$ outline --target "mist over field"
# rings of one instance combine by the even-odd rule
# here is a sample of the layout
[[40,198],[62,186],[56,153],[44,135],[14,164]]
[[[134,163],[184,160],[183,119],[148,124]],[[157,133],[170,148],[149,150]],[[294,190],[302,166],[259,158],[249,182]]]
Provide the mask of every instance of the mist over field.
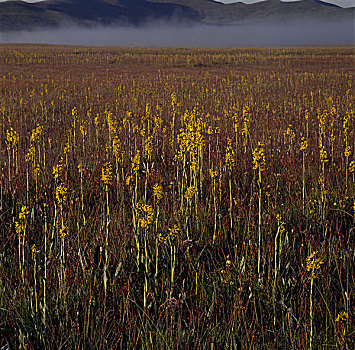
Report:
[[120,26],[87,28],[71,26],[61,29],[55,29],[0,33],[0,43],[33,43],[102,46],[151,47],[266,47],[326,45],[350,45],[355,43],[353,19],[331,22],[317,21],[303,21],[284,24],[266,23],[239,25],[206,25],[196,24],[182,25],[162,23],[152,23],[141,27],[125,26]]

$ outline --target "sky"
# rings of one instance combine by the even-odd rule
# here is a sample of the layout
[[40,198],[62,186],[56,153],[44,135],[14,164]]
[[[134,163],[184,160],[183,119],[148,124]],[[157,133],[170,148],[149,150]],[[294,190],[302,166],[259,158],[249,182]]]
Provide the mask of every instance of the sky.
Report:
[[[354,6],[355,8],[355,0],[323,0],[326,2],[331,3],[344,7],[350,7]],[[217,0],[217,1],[225,3],[230,3],[237,2],[239,1],[233,0]],[[247,3],[254,3],[262,0],[242,0],[242,2]],[[37,2],[41,0],[39,0],[26,0],[26,2]],[[282,0],[285,1],[299,1],[297,0]],[[0,0],[0,2],[3,2],[7,0],[5,0]]]

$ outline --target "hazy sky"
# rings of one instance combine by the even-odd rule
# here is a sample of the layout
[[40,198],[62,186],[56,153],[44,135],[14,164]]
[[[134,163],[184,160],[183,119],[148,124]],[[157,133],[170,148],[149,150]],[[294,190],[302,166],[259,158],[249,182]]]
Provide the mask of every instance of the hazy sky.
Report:
[[[322,0],[329,3],[333,3],[343,7],[348,7],[355,6],[355,0]],[[216,0],[225,3],[230,3],[237,2],[239,1],[233,0]],[[262,0],[242,0],[242,2],[247,3],[254,3]],[[26,0],[26,2],[36,2],[41,0]],[[299,1],[297,0],[282,0],[285,1]],[[0,0],[0,2],[7,1],[5,0]]]

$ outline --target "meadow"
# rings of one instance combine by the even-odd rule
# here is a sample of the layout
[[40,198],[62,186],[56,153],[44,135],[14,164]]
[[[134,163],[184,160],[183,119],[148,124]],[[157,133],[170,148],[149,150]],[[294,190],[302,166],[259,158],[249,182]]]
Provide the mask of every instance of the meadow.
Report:
[[21,349],[354,349],[354,220],[355,140],[353,88],[354,67],[354,48],[228,49],[136,49],[2,44],[0,54],[0,346]]

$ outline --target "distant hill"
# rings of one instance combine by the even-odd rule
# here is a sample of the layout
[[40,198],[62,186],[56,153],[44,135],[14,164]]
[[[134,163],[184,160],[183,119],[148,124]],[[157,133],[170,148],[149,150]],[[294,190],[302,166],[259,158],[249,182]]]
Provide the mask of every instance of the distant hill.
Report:
[[8,31],[31,30],[41,28],[56,28],[74,24],[81,26],[91,27],[97,25],[110,25],[114,24],[125,25],[129,24],[138,25],[153,21],[172,21],[183,24],[195,22],[209,24],[219,24],[230,25],[270,21],[275,22],[279,21],[286,22],[295,20],[318,19],[329,21],[345,18],[354,18],[355,8],[346,9],[318,0],[301,0],[297,2],[283,2],[279,0],[266,0],[262,2],[247,5],[243,3],[223,4],[217,1],[209,0],[46,0],[35,3],[28,3],[16,0],[10,0],[0,3],[0,31]]

